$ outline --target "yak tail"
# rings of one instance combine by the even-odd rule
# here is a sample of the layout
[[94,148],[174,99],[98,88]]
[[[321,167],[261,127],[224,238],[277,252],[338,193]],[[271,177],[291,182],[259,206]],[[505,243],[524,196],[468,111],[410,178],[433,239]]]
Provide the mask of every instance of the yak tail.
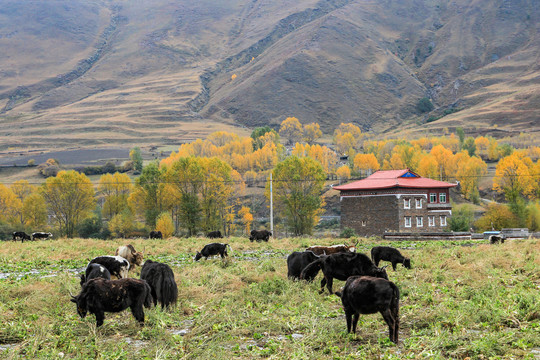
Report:
[[152,291],[150,286],[145,280],[145,285],[146,295],[144,301],[144,307],[149,308],[150,308],[153,306],[153,302]]
[[300,279],[307,280],[311,281],[310,280],[314,279],[317,275],[321,268],[321,258],[319,258],[308,265],[303,269],[300,275]]
[[161,282],[161,286],[157,286],[161,288],[160,294],[161,298],[158,297],[158,300],[160,300],[162,308],[167,307],[176,303],[178,298],[178,288],[176,283],[174,279],[174,275],[171,270],[170,273],[164,273]]

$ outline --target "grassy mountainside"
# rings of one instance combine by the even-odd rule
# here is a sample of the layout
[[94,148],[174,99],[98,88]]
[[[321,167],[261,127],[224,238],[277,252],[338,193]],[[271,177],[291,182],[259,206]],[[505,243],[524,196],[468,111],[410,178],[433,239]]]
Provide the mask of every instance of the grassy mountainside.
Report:
[[[433,131],[461,126],[472,132],[506,135],[525,130],[537,132],[540,127],[536,115],[539,105],[539,42],[540,6],[536,0],[451,0],[382,0],[268,1],[264,0],[178,1],[127,2],[104,0],[90,4],[81,0],[65,1],[28,1],[0,0],[0,47],[6,55],[0,58],[0,148],[55,148],[69,146],[171,144],[204,136],[218,129],[247,133],[254,126],[269,124],[276,126],[287,116],[297,116],[303,123],[318,122],[328,134],[341,122],[355,122],[365,129],[392,135],[399,131]],[[419,114],[415,107],[417,100],[425,96],[432,98],[436,109],[430,114]],[[425,122],[453,109],[461,110],[435,121]]]

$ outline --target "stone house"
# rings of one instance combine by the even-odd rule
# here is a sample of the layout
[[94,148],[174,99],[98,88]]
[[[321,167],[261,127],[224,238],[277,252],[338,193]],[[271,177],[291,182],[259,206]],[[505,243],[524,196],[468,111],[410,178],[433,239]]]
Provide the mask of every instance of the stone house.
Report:
[[422,177],[407,169],[399,170],[379,171],[362,180],[332,188],[340,191],[341,217],[341,228],[352,228],[359,236],[382,236],[386,233],[426,233],[443,232],[447,227],[448,221],[452,213],[449,194],[449,189],[457,185]]

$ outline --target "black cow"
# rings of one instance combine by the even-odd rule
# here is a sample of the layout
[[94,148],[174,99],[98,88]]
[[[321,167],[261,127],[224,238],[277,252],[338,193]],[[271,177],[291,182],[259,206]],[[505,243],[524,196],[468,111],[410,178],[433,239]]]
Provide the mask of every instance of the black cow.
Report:
[[163,237],[162,233],[160,232],[162,231],[151,231],[149,235],[150,239],[162,239]]
[[173,271],[168,265],[161,263],[148,260],[144,263],[141,272],[141,279],[146,281],[150,285],[152,297],[155,305],[159,302],[161,305],[162,309],[176,303],[178,298],[178,290]]
[[41,239],[46,239],[52,237],[53,237],[52,233],[39,232],[35,232],[33,233],[32,234],[32,240]]
[[207,234],[207,238],[223,238],[223,236],[219,230],[215,231],[212,231]]
[[[287,257],[288,277],[292,279],[300,279],[301,271],[308,265],[320,257],[316,255],[311,251],[305,251],[303,252],[293,252]],[[310,276],[306,277],[306,281],[312,281],[315,276]]]
[[342,292],[335,292],[341,298],[346,317],[347,325],[347,330],[350,334],[352,324],[352,332],[355,333],[359,317],[359,314],[371,314],[380,312],[388,326],[390,340],[395,343],[398,344],[399,320],[399,289],[395,284],[385,279],[366,276],[351,276],[347,280]]
[[377,267],[380,261],[382,260],[391,262],[394,272],[396,269],[397,263],[402,263],[407,269],[411,269],[410,259],[405,257],[396,249],[391,247],[382,246],[378,246],[371,249],[371,256],[372,260]]
[[94,263],[88,265],[86,269],[85,274],[81,274],[80,277],[80,281],[81,287],[88,281],[95,278],[103,278],[109,280],[111,279],[111,275],[109,271],[102,265]]
[[306,267],[302,272],[300,278],[303,279],[314,278],[321,269],[324,277],[321,281],[321,288],[320,293],[324,292],[324,286],[327,285],[328,291],[332,294],[332,286],[334,278],[344,281],[350,276],[359,275],[378,277],[388,279],[387,273],[384,268],[379,268],[373,264],[369,257],[361,253],[335,253],[327,256],[323,255]]
[[153,301],[150,286],[143,280],[130,278],[115,280],[108,280],[100,278],[90,280],[84,284],[80,294],[72,297],[71,301],[77,305],[77,311],[81,318],[85,318],[88,312],[95,314],[96,320],[96,324],[98,327],[103,324],[105,312],[119,312],[129,308],[137,321],[142,325],[144,324],[144,316],[143,305],[148,308],[152,306]]
[[272,236],[272,232],[271,232],[267,230],[253,230],[250,232],[250,236],[249,239],[252,243],[254,240],[259,241],[264,241],[268,242],[270,236]]
[[490,244],[496,244],[500,242],[501,244],[504,243],[505,239],[506,239],[505,235],[490,235],[489,238]]
[[201,251],[196,253],[195,260],[196,261],[198,261],[201,257],[205,256],[205,260],[210,256],[217,255],[221,255],[222,259],[226,256],[228,256],[226,246],[227,248],[228,244],[218,243],[213,243],[205,245]]
[[25,240],[32,240],[31,236],[22,231],[17,231],[19,232],[13,232],[12,237],[13,235],[13,241],[15,241],[18,239],[20,239],[22,243]]
[[118,278],[127,278],[129,269],[130,269],[130,264],[128,260],[120,256],[115,256],[106,255],[102,256],[99,256],[91,260],[87,266],[87,269],[90,264],[94,264],[94,263],[102,265],[110,272],[111,276],[114,276]]

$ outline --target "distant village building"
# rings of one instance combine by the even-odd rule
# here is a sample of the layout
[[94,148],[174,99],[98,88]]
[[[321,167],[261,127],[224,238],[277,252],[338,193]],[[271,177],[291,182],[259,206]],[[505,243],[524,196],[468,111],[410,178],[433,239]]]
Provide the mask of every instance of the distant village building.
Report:
[[385,232],[414,233],[426,233],[443,232],[447,227],[448,221],[452,214],[449,193],[449,189],[457,185],[422,177],[409,170],[399,170],[379,171],[362,180],[332,188],[340,191],[341,215],[341,228],[352,228],[359,236],[383,236]]

